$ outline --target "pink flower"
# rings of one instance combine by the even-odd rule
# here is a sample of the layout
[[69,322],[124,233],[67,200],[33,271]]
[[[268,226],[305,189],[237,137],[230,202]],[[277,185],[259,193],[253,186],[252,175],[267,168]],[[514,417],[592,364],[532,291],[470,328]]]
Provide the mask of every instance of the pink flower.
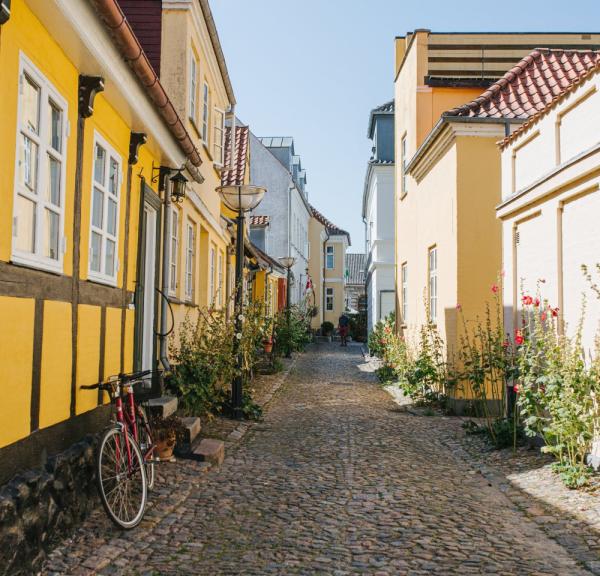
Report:
[[508,347],[509,349],[510,344],[508,340],[505,340],[502,344],[503,348],[507,349]]
[[544,323],[546,321],[547,317],[547,313],[545,312],[544,311],[541,315],[541,319]]
[[461,310],[462,312],[462,308],[461,304],[457,304],[456,306],[456,310],[460,312]]
[[493,284],[491,288],[492,293],[497,294],[499,292],[499,288],[497,284]]
[[524,338],[521,330],[516,330],[515,333],[515,344],[518,346],[522,345],[524,342]]
[[518,384],[514,384],[513,386],[513,390],[515,394],[518,394],[519,392],[519,388]]
[[535,298],[534,302],[533,303],[535,307],[539,307],[540,303],[540,299],[539,298]]
[[524,305],[528,306],[533,304],[533,299],[532,297],[528,295],[525,295],[522,297],[522,301]]

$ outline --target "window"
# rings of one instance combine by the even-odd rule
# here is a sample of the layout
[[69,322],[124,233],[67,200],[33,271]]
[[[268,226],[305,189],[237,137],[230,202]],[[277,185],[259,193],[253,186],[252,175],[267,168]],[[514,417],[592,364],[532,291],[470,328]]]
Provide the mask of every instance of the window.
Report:
[[218,261],[218,302],[219,306],[223,306],[223,278],[224,274],[223,265],[223,256],[222,252],[219,252]]
[[121,179],[121,158],[100,135],[96,133],[94,145],[92,197],[91,219],[89,273],[91,279],[116,285],[116,275],[118,267],[117,249],[118,245],[119,206]]
[[407,264],[406,262],[401,265],[401,303],[402,323],[406,323],[407,319],[408,299],[408,271]]
[[428,286],[429,308],[430,319],[433,323],[437,323],[437,248],[434,247],[429,250],[428,259],[428,271],[429,277]]
[[169,288],[169,293],[175,296],[177,287],[177,271],[178,257],[179,235],[178,224],[179,226],[179,215],[178,210],[174,207],[172,207],[171,218],[170,245],[170,265]]
[[216,164],[223,165],[224,161],[224,112],[216,108],[214,110],[214,159]]
[[209,88],[206,82],[203,85],[203,103],[202,122],[202,126],[201,137],[205,144],[208,144],[209,135],[208,131],[209,121]]
[[335,265],[335,261],[334,246],[330,245],[326,246],[326,269],[334,269]]
[[195,122],[197,119],[197,73],[198,65],[196,57],[194,51],[192,50],[191,58],[190,63],[190,73],[189,96],[189,115],[191,119]]
[[250,238],[251,242],[261,250],[265,253],[267,251],[266,244],[266,227],[263,226],[259,227],[250,227]]
[[215,285],[216,267],[216,263],[215,258],[216,260],[215,248],[211,246],[210,253],[210,257],[209,280],[209,298],[212,306],[215,296]]
[[407,193],[406,184],[406,177],[407,155],[407,151],[406,134],[401,141],[401,195],[403,196]]
[[333,311],[334,307],[334,289],[327,286],[326,291],[326,311]]
[[21,56],[19,83],[19,104],[17,134],[17,148],[13,226],[12,260],[51,271],[62,271],[63,255],[65,247],[64,230],[64,214],[67,106],[64,100],[53,87],[25,57]]
[[194,223],[189,222],[187,223],[186,246],[186,257],[185,280],[185,296],[187,300],[193,300],[194,290],[195,251],[195,241],[196,235]]

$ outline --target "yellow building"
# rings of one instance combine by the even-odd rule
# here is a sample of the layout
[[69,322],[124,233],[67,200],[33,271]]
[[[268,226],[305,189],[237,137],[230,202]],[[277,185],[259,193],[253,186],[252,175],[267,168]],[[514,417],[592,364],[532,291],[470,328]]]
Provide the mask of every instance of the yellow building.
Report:
[[99,394],[79,389],[156,356],[154,332],[156,321],[153,285],[158,277],[160,216],[163,202],[172,193],[171,177],[184,167],[187,180],[202,180],[197,168],[202,160],[115,1],[52,3],[12,1],[10,19],[1,26],[0,70],[2,101],[0,112],[0,191],[3,209],[0,213],[0,316],[3,330],[0,339],[0,375],[9,384],[0,407],[0,483],[18,470],[36,464],[107,422],[107,411]]
[[346,281],[345,266],[346,251],[350,244],[350,236],[348,232],[337,227],[315,208],[311,206],[312,213],[309,225],[309,240],[310,244],[309,263],[309,275],[313,283],[314,303],[317,308],[317,315],[313,317],[311,325],[313,329],[319,329],[324,321],[330,322],[337,328],[338,320],[345,309],[345,285]]
[[[494,84],[512,64],[516,64],[530,48],[541,43],[545,45],[576,44],[584,46],[599,39],[595,36],[585,39],[579,34],[437,34],[423,29],[396,40],[395,121],[396,163],[395,205],[396,215],[396,282],[398,324],[412,339],[426,321],[428,312],[445,342],[450,360],[456,348],[460,327],[458,307],[468,322],[484,313],[486,301],[493,299],[491,289],[501,271],[501,227],[495,216],[495,208],[501,199],[500,154],[495,143],[521,124],[527,117],[513,114],[505,103],[492,110],[487,106],[490,95],[502,92],[508,76]],[[481,95],[482,87],[490,89]]]

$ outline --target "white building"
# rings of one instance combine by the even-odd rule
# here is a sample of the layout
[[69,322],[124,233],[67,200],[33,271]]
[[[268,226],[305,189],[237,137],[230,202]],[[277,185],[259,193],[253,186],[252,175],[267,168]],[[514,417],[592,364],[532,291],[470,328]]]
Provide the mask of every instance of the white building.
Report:
[[394,210],[394,100],[371,110],[367,137],[373,141],[372,156],[368,164],[363,195],[363,210],[362,214],[366,230],[366,287],[368,314],[368,330],[370,331],[376,323],[395,310],[395,256],[394,251],[395,233]]
[[[502,157],[502,201],[497,210],[503,228],[504,304],[506,320],[511,329],[519,326],[522,292],[535,296],[538,286],[542,297],[560,310],[559,319],[564,320],[567,333],[573,333],[581,315],[582,294],[586,294],[587,302],[583,344],[587,353],[592,348],[600,317],[600,303],[582,274],[582,264],[594,269],[600,260],[600,114],[600,52],[543,49],[532,52],[531,69],[523,72],[530,76],[522,81],[545,82],[546,106],[501,143]],[[519,104],[526,108],[531,104],[524,100]],[[508,94],[505,101],[512,101]]]

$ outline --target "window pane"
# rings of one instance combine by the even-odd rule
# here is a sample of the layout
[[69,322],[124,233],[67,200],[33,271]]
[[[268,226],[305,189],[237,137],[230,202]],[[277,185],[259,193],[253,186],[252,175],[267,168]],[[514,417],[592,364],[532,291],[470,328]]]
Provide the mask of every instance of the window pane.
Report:
[[56,206],[60,206],[60,180],[61,164],[49,154],[48,159],[48,178],[46,194],[46,199],[54,205]]
[[24,75],[23,82],[23,113],[22,124],[35,133],[39,133],[39,112],[40,90],[38,86],[26,75]]
[[97,232],[92,232],[91,241],[91,261],[90,268],[92,271],[99,272],[101,271],[101,252],[102,238]]
[[111,157],[110,162],[109,188],[109,190],[113,195],[118,196],[118,173],[119,175],[118,165],[117,161]]
[[36,193],[37,181],[38,151],[37,144],[25,136],[23,135],[21,154],[19,162],[20,181],[29,188],[32,192]]
[[111,240],[106,240],[106,253],[105,270],[105,274],[109,276],[114,276],[115,272],[115,243]]
[[104,193],[97,188],[94,188],[93,193],[92,221],[92,224],[98,228],[102,229],[103,225],[103,215]]
[[36,204],[20,195],[17,195],[16,206],[17,227],[16,248],[21,251],[33,253],[35,248],[35,216]]
[[110,235],[116,236],[117,226],[117,203],[113,201],[113,200],[109,198],[108,203],[107,226],[107,231]]
[[43,236],[43,244],[42,251],[43,255],[49,258],[57,260],[59,259],[59,214],[47,209],[45,211],[45,230]]
[[62,147],[62,111],[51,101],[49,101],[49,112],[50,124],[49,137],[50,135],[49,144],[55,150],[61,153]]
[[94,180],[100,184],[104,185],[105,181],[105,168],[106,152],[101,146],[97,145],[96,146],[94,164]]

